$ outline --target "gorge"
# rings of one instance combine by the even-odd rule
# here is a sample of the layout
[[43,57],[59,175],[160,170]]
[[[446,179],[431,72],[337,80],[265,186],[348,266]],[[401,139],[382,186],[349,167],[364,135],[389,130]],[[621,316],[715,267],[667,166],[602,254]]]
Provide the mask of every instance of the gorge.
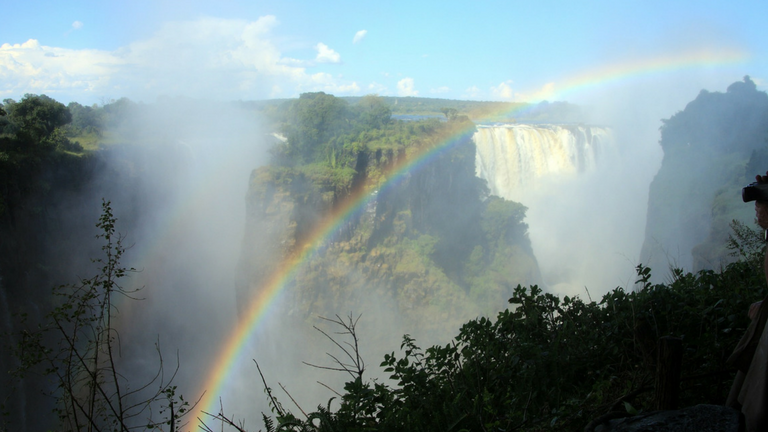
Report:
[[[4,329],[17,330],[20,324],[8,320],[16,312],[31,310],[41,314],[49,304],[42,300],[51,284],[90,272],[88,257],[98,253],[98,245],[88,241],[99,195],[111,197],[134,246],[127,254],[128,264],[142,270],[130,278],[130,286],[146,286],[146,302],[119,305],[128,376],[146,376],[153,348],[139,345],[150,334],[161,331],[167,358],[178,348],[182,362],[178,377],[184,394],[200,394],[207,376],[220,359],[223,342],[286,259],[301,255],[273,300],[229,374],[249,378],[232,380],[220,387],[226,411],[258,423],[258,411],[268,411],[252,367],[254,359],[289,389],[301,389],[296,397],[303,406],[327,399],[328,392],[305,389],[317,373],[300,362],[323,364],[324,342],[311,327],[324,324],[318,316],[364,314],[359,328],[366,344],[360,350],[374,365],[408,333],[424,344],[445,343],[465,321],[481,316],[490,317],[505,309],[517,286],[537,285],[560,296],[598,297],[616,286],[631,287],[644,232],[647,185],[625,175],[635,162],[632,144],[619,130],[575,124],[475,124],[459,115],[445,121],[431,119],[408,122],[391,120],[391,108],[373,97],[352,105],[330,95],[313,93],[260,110],[218,108],[218,115],[198,123],[190,104],[133,107],[135,118],[114,129],[124,143],[86,155],[74,152],[49,171],[45,186],[27,196],[2,216],[5,240],[0,269]],[[749,135],[752,144],[731,156],[729,172],[761,163],[757,137],[764,128],[757,122]],[[31,395],[26,400],[10,400],[12,409],[29,414],[45,404]],[[331,235],[315,235],[318,226],[338,221]],[[273,115],[267,127],[253,122],[254,113]],[[40,419],[27,415],[17,420],[33,428]],[[761,102],[765,95],[747,87],[745,94]],[[683,115],[666,125],[666,139],[680,120]],[[669,145],[665,163],[682,149]],[[262,132],[276,126],[284,140]],[[670,188],[661,175],[654,190]],[[5,354],[0,360],[6,371],[12,360]],[[328,380],[329,385],[339,390],[345,383]],[[704,208],[712,205],[712,196],[703,198]],[[729,94],[745,90],[737,85]]]

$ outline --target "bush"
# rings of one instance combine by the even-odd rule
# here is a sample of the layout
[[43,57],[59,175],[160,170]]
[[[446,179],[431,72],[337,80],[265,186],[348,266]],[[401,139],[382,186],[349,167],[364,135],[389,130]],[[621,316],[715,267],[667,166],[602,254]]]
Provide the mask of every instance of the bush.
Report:
[[682,406],[703,403],[723,404],[733,376],[724,363],[749,323],[746,313],[750,304],[764,295],[766,280],[753,258],[731,264],[721,272],[703,271],[696,274],[675,270],[670,284],[650,284],[650,269],[638,265],[637,290],[617,288],[605,295],[599,303],[544,293],[538,286],[515,288],[510,309],[500,312],[496,319],[480,318],[467,322],[450,344],[422,349],[406,334],[399,354],[387,354],[381,365],[395,384],[363,381],[362,372],[346,384],[339,409],[331,413],[330,402],[303,421],[292,415],[283,415],[267,423],[267,430],[367,430],[371,431],[520,430],[582,430],[590,420],[617,409],[633,412],[651,410],[657,339],[670,335],[683,339],[684,355],[680,401]]

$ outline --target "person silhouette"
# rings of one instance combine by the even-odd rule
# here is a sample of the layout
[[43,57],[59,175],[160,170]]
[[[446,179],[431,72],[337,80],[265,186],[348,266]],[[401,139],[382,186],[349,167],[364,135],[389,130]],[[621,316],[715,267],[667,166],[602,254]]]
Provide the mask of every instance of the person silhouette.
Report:
[[[768,332],[766,328],[768,321],[768,298],[752,304],[747,312],[751,320],[746,332],[727,361],[728,364],[736,367],[738,371],[727,400],[726,405],[740,410],[744,416],[746,427],[746,432],[768,431],[768,361]],[[768,200],[759,200],[755,201],[756,218],[758,225],[765,230],[768,236]],[[765,176],[761,175],[756,175],[756,182],[760,184],[768,184],[768,171]],[[768,284],[768,253],[763,265],[766,282]]]

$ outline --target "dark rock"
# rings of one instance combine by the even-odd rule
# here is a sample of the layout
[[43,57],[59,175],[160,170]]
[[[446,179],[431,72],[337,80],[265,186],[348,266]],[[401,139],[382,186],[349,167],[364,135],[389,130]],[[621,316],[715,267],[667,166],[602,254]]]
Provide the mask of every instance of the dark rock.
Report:
[[744,173],[744,166],[750,161],[752,153],[764,149],[768,132],[768,94],[757,90],[753,82],[746,76],[744,81],[732,84],[725,93],[703,91],[681,111],[662,122],[660,144],[664,152],[662,164],[650,186],[645,236],[640,262],[654,270],[651,283],[661,283],[669,279],[669,273],[664,271],[672,265],[694,272],[704,269],[719,269],[734,260],[726,247],[731,231],[729,224],[736,219],[751,226],[754,216],[753,206],[744,205],[739,190],[767,168],[754,159],[750,172]]
[[594,428],[594,432],[739,432],[744,430],[740,412],[728,407],[716,405],[697,405],[685,409],[670,411],[659,411],[651,412],[621,419],[610,420]]

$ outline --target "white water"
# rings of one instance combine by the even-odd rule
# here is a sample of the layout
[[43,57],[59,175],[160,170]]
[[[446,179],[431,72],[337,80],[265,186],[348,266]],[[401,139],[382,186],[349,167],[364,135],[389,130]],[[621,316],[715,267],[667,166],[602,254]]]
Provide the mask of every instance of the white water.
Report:
[[477,147],[476,175],[488,181],[491,194],[519,202],[528,207],[526,220],[534,253],[538,261],[546,288],[555,294],[588,296],[585,286],[596,301],[602,294],[618,286],[629,287],[634,281],[634,270],[642,243],[647,203],[647,175],[637,167],[637,149],[627,145],[620,148],[612,130],[603,127],[583,126],[505,124],[479,127],[473,138]]
[[520,200],[521,192],[540,182],[542,178],[565,174],[581,173],[594,170],[601,155],[614,145],[610,130],[600,127],[578,126],[540,125],[510,124],[509,125],[479,126],[473,138],[477,146],[476,169],[477,176],[486,180],[492,194],[511,200]]

